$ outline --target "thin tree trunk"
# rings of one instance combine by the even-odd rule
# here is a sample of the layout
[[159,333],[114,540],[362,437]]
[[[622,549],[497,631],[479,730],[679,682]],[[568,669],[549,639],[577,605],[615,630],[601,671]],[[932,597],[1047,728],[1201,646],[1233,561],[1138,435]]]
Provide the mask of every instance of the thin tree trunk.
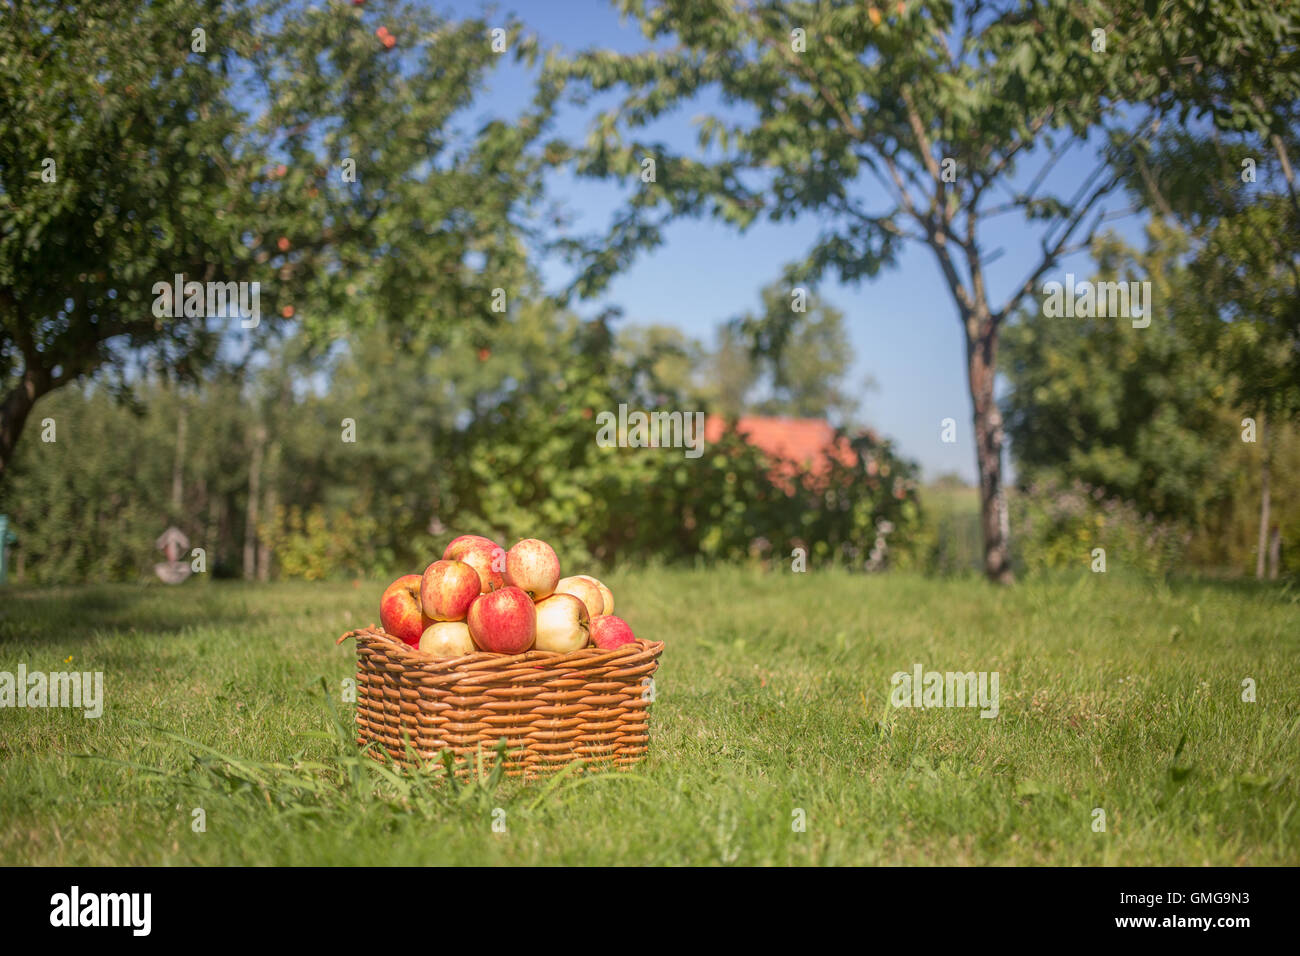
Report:
[[1015,581],[1010,559],[1009,520],[1002,477],[1002,451],[1004,438],[1001,415],[994,398],[998,336],[997,327],[989,318],[972,319],[975,337],[968,336],[968,378],[973,407],[973,420],[979,481],[985,574],[991,581],[1004,584]]
[[1280,566],[1281,536],[1279,527],[1275,525],[1271,531],[1268,552],[1268,580],[1278,580]]
[[250,460],[243,553],[243,577],[247,580],[255,580],[256,574],[258,508],[259,504],[261,477],[266,437],[265,429],[259,425],[255,430],[253,447]]
[[1257,549],[1256,577],[1260,580],[1265,579],[1266,554],[1268,546],[1268,534],[1270,519],[1271,500],[1270,471],[1271,461],[1269,436],[1264,414],[1261,412],[1259,419],[1260,438],[1263,445],[1263,456],[1261,471],[1260,519]]
[[206,477],[201,474],[197,480],[194,509],[194,519],[196,530],[202,526],[202,532],[206,541],[203,547],[210,547],[211,537],[211,524],[204,524],[203,515],[211,515],[210,499]]
[[[272,444],[267,459],[265,490],[261,512],[266,520],[274,520],[278,504],[277,484],[279,453],[278,444]],[[257,577],[259,581],[265,582],[269,580],[272,558],[272,550],[269,541],[259,536],[258,543],[258,556]]]
[[[257,579],[262,582],[269,581],[272,552],[269,542],[259,536],[257,548],[258,557],[257,564]],[[268,491],[266,497],[267,506],[265,510],[269,514],[273,513],[274,505],[274,495],[273,491]]]
[[230,540],[227,517],[228,513],[228,503],[226,494],[219,493],[213,496],[210,508],[210,526],[213,530],[208,535],[208,546],[210,556],[215,555],[218,563],[224,555],[230,553],[226,546]]
[[212,571],[220,552],[218,510],[217,500],[221,496],[211,494],[206,478],[201,476],[198,483],[198,501],[195,506],[194,520],[196,527],[202,525],[203,540],[199,544],[207,551],[208,571]]
[[184,405],[178,402],[177,438],[172,477],[172,505],[173,517],[179,519],[182,513],[184,494],[183,478],[186,449],[187,415]]
[[1300,215],[1300,196],[1297,192],[1296,182],[1294,172],[1289,159],[1289,155],[1284,142],[1280,136],[1272,135],[1271,140],[1277,153],[1292,204],[1297,214]]

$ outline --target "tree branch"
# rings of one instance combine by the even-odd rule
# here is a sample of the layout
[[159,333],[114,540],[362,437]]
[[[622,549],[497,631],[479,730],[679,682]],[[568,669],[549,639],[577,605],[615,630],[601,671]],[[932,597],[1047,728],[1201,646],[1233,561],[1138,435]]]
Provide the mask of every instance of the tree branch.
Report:
[[1101,220],[1100,215],[1090,229],[1087,236],[1079,246],[1067,249],[1068,240],[1095,204],[1119,184],[1120,178],[1117,172],[1093,191],[1092,195],[1084,202],[1075,205],[1073,214],[1066,220],[1066,227],[1054,244],[1049,247],[1045,237],[1041,245],[1042,257],[1040,263],[1000,309],[993,313],[995,323],[1000,323],[1037,284],[1044,274],[1058,262],[1062,256],[1090,245]]

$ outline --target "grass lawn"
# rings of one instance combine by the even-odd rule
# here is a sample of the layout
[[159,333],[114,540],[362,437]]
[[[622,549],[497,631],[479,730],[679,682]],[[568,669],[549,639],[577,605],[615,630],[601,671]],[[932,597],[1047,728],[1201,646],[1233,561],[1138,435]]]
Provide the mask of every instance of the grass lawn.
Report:
[[[351,720],[339,690],[354,668],[353,648],[332,643],[340,631],[375,620],[381,583],[97,587],[0,591],[0,671],[103,671],[106,703],[100,720],[57,709],[0,709],[0,864],[422,864],[426,863],[837,864],[1298,864],[1300,856],[1300,594],[1278,587],[1203,582],[1142,583],[1121,573],[1029,582],[1001,592],[975,580],[730,571],[640,571],[609,575],[620,609],[641,635],[667,641],[652,712],[651,756],[631,773],[564,776],[549,782],[477,782],[455,790],[434,774],[387,778],[341,739],[332,712]],[[999,672],[1000,716],[983,720],[975,709],[891,708],[891,675],[918,663],[928,670]],[[1244,678],[1257,682],[1257,703],[1242,702]],[[1094,808],[1105,810],[1105,832],[1093,832]],[[204,833],[191,828],[198,807],[207,819]]]

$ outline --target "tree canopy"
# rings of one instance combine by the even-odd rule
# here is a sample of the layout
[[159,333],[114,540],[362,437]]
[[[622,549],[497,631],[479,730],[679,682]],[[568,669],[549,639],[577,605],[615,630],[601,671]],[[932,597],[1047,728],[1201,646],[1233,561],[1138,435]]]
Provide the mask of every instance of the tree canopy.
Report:
[[73,6],[39,0],[12,8],[0,36],[0,380],[0,475],[34,403],[46,392],[98,370],[123,376],[145,355],[183,377],[210,360],[220,339],[250,324],[227,315],[155,315],[155,284],[182,274],[188,282],[257,282],[267,326],[291,319],[324,340],[356,325],[392,318],[426,341],[450,334],[469,334],[500,315],[529,282],[528,243],[543,157],[537,140],[549,116],[545,88],[524,118],[463,129],[464,112],[503,51],[525,59],[535,52],[515,21],[507,21],[495,50],[487,21],[452,22],[401,2],[316,7],[286,0],[125,3],[99,0]]
[[[1295,81],[1272,78],[1274,64],[1294,59],[1295,18],[1267,3],[1238,4],[1207,19],[1187,0],[968,3],[902,1],[895,4],[625,0],[620,5],[658,48],[626,55],[597,49],[552,67],[582,96],[622,91],[616,106],[600,114],[575,152],[577,170],[586,176],[634,179],[652,160],[656,174],[634,190],[606,233],[569,246],[582,266],[577,288],[599,288],[639,250],[662,241],[665,224],[679,216],[713,215],[744,230],[761,217],[775,222],[815,215],[820,233],[806,254],[788,265],[789,284],[832,274],[849,283],[867,279],[895,263],[904,242],[928,247],[948,288],[966,345],[980,486],[986,574],[997,581],[1011,580],[1008,521],[1002,475],[1003,427],[994,395],[1000,329],[1066,255],[1088,248],[1105,220],[1103,203],[1124,180],[1113,161],[1154,135],[1164,114],[1177,107],[1268,133]],[[1005,291],[991,289],[985,268],[998,251],[987,246],[988,219],[1017,214],[1039,246],[1020,280]],[[722,104],[699,119],[699,149],[692,155],[641,135],[668,113],[706,93]],[[1091,147],[1098,138],[1106,145],[1096,166],[1072,191],[1052,192],[1050,171],[1073,147]],[[1039,167],[1026,187],[1018,167],[1028,161]],[[1233,21],[1231,31],[1213,33],[1220,18]],[[1174,29],[1151,30],[1152,17]]]

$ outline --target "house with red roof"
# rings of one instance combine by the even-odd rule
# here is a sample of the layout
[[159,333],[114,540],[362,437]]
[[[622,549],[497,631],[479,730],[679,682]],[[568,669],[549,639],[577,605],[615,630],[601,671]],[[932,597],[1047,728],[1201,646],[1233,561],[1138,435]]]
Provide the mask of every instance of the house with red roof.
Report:
[[[824,480],[835,462],[852,468],[857,462],[857,456],[846,437],[836,435],[835,429],[825,419],[754,416],[743,416],[735,421],[736,431],[750,444],[767,455],[772,461],[771,476],[776,484],[793,493],[793,481],[800,480],[816,485]],[[708,415],[705,422],[705,441],[711,443],[718,441],[727,429],[728,421],[722,416]]]

